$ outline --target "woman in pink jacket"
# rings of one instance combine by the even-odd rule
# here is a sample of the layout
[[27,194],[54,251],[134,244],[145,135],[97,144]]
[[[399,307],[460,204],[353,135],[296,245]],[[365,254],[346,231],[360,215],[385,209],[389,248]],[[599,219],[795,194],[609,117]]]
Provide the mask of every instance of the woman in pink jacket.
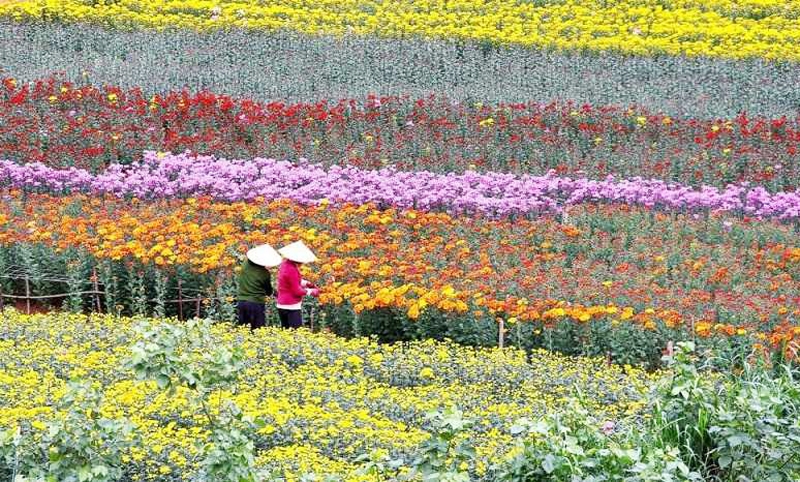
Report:
[[277,292],[277,308],[282,328],[298,328],[302,326],[302,299],[306,296],[318,296],[320,292],[315,286],[302,278],[299,269],[299,265],[316,261],[316,257],[310,249],[301,241],[297,241],[278,250],[281,256],[285,258],[282,262],[278,271]]

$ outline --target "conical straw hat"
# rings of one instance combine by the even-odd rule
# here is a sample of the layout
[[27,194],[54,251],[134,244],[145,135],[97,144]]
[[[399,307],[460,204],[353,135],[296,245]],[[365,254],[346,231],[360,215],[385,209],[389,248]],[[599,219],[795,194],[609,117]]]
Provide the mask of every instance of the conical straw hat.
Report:
[[252,263],[265,267],[275,267],[279,265],[282,259],[280,254],[271,246],[268,244],[264,244],[248,250],[247,257]]
[[309,263],[317,261],[317,258],[311,250],[301,241],[297,241],[278,250],[281,256],[292,261],[300,263]]

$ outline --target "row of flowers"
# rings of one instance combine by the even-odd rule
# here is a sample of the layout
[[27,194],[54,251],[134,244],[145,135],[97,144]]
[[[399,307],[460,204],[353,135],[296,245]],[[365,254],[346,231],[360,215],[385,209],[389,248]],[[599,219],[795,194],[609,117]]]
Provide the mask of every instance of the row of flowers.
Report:
[[392,167],[441,171],[487,170],[542,174],[553,168],[557,173],[598,178],[611,174],[660,178],[674,181],[722,186],[728,183],[746,181],[758,183],[771,190],[793,189],[800,181],[797,163],[800,129],[797,119],[740,116],[730,119],[686,119],[638,108],[550,103],[488,104],[456,102],[446,98],[372,97],[327,102],[287,104],[282,102],[264,103],[207,92],[176,91],[152,96],[138,89],[71,84],[56,76],[29,83],[6,77],[0,90],[0,158],[40,162],[53,167],[76,166],[96,171],[111,163],[128,163],[139,159],[144,150],[200,153],[234,157],[311,158],[326,165],[346,163],[365,168]]
[[478,4],[473,2],[408,1],[387,3],[374,0],[359,3],[335,2],[312,6],[301,0],[284,0],[266,5],[224,1],[220,2],[161,0],[143,4],[134,0],[88,4],[79,0],[22,0],[0,5],[0,16],[18,20],[54,20],[64,22],[87,22],[115,28],[137,28],[215,30],[237,28],[264,30],[292,29],[311,34],[411,36],[461,39],[573,50],[619,51],[636,54],[670,54],[743,58],[758,57],[773,59],[799,60],[796,45],[798,34],[796,6],[788,7],[756,4],[742,7],[716,1],[712,8],[705,2],[667,2],[626,0],[610,5],[601,1],[539,4],[526,2],[511,4],[498,0]]
[[[336,472],[350,480],[375,480],[356,473],[358,455],[373,453],[408,458],[414,448],[425,440],[431,427],[425,413],[457,404],[467,417],[480,421],[464,434],[477,453],[471,467],[476,480],[483,480],[489,466],[501,461],[513,444],[511,429],[517,419],[548,413],[567,404],[577,389],[584,395],[586,407],[613,429],[634,425],[643,412],[646,394],[659,376],[636,368],[608,365],[600,358],[575,359],[541,351],[528,354],[518,350],[474,349],[450,343],[420,342],[402,345],[378,344],[366,338],[345,339],[331,335],[268,329],[252,331],[222,323],[212,328],[218,344],[242,349],[244,366],[238,381],[221,396],[234,402],[248,415],[266,422],[253,434],[257,466],[281,470],[290,482],[311,471],[319,477]],[[10,309],[0,313],[0,343],[5,367],[0,373],[0,433],[18,428],[24,433],[45,434],[47,422],[62,416],[55,407],[67,390],[67,379],[83,378],[105,395],[96,417],[131,420],[142,440],[123,455],[124,480],[183,481],[197,470],[198,451],[209,439],[205,412],[192,405],[190,390],[179,388],[174,394],[160,390],[154,382],[136,381],[132,371],[123,369],[123,361],[132,355],[128,347],[138,338],[133,327],[141,320],[115,317],[56,314],[27,316]],[[0,459],[0,475],[15,461]],[[209,409],[215,414],[220,410],[215,396]]]
[[302,160],[299,164],[271,159],[231,160],[207,156],[145,152],[142,160],[128,165],[115,164],[95,175],[78,168],[54,169],[38,163],[18,164],[11,161],[0,161],[0,187],[43,192],[84,192],[89,194],[156,199],[174,197],[209,196],[215,199],[234,201],[262,198],[269,201],[284,198],[304,204],[355,204],[374,203],[382,206],[486,215],[492,217],[518,215],[561,214],[565,208],[587,203],[621,204],[684,212],[726,212],[752,217],[796,221],[800,218],[800,192],[771,193],[760,186],[730,185],[723,189],[710,186],[692,187],[638,178],[617,180],[610,176],[605,180],[574,179],[551,174],[541,177],[488,172],[484,173],[437,174],[426,171],[398,171],[392,168],[369,170],[334,165],[328,168]]
[[[583,206],[574,210],[569,226],[552,219],[506,221],[463,217],[409,210],[380,210],[372,206],[304,206],[287,201],[223,203],[206,198],[141,202],[102,196],[73,195],[56,197],[15,193],[4,195],[0,213],[0,268],[18,266],[68,273],[83,270],[87,289],[92,264],[113,263],[101,282],[119,299],[142,296],[144,300],[174,298],[178,283],[234,301],[235,270],[248,247],[266,242],[278,246],[300,238],[310,245],[323,261],[305,275],[325,288],[319,300],[333,325],[337,318],[358,324],[358,315],[387,309],[392,331],[419,330],[413,324],[455,320],[452,327],[479,326],[483,342],[497,343],[498,321],[555,327],[561,320],[576,325],[598,324],[612,331],[630,325],[645,331],[659,331],[658,344],[674,336],[710,338],[730,336],[780,346],[793,339],[800,305],[797,295],[800,252],[792,229],[766,222],[717,219],[697,220],[690,216],[667,215],[622,207]],[[63,286],[49,286],[31,275],[35,293],[63,293]],[[2,281],[4,292],[24,293],[24,285]],[[77,262],[69,256],[77,250],[91,259]],[[42,247],[43,252],[25,255],[23,246]],[[546,344],[548,333],[539,333],[536,343]],[[645,359],[654,353],[631,353],[632,358]],[[116,302],[108,300],[112,312]],[[342,332],[355,330],[350,324]]]

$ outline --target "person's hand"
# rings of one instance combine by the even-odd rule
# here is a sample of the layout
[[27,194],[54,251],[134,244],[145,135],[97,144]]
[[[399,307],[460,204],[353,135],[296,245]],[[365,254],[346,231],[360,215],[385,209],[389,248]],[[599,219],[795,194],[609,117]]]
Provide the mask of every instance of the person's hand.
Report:
[[301,287],[306,288],[308,288],[313,287],[310,282],[304,279],[302,279],[301,282]]
[[309,295],[314,297],[318,297],[320,293],[320,290],[317,288],[311,288],[309,291]]

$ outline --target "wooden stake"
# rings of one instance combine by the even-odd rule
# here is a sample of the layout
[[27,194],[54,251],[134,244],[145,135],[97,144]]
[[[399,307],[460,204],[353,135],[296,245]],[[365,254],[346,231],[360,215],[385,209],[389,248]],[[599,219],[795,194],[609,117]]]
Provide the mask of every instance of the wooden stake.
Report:
[[98,313],[102,313],[102,308],[99,293],[99,288],[97,275],[96,271],[96,267],[93,266],[92,270],[92,274],[93,288],[96,293],[94,296]]
[[178,277],[177,285],[178,293],[178,314],[179,320],[183,320],[183,308],[182,285],[182,281],[180,277]]
[[504,336],[505,334],[504,319],[501,318],[499,322],[499,335],[498,340],[499,348],[503,349],[504,347]]

